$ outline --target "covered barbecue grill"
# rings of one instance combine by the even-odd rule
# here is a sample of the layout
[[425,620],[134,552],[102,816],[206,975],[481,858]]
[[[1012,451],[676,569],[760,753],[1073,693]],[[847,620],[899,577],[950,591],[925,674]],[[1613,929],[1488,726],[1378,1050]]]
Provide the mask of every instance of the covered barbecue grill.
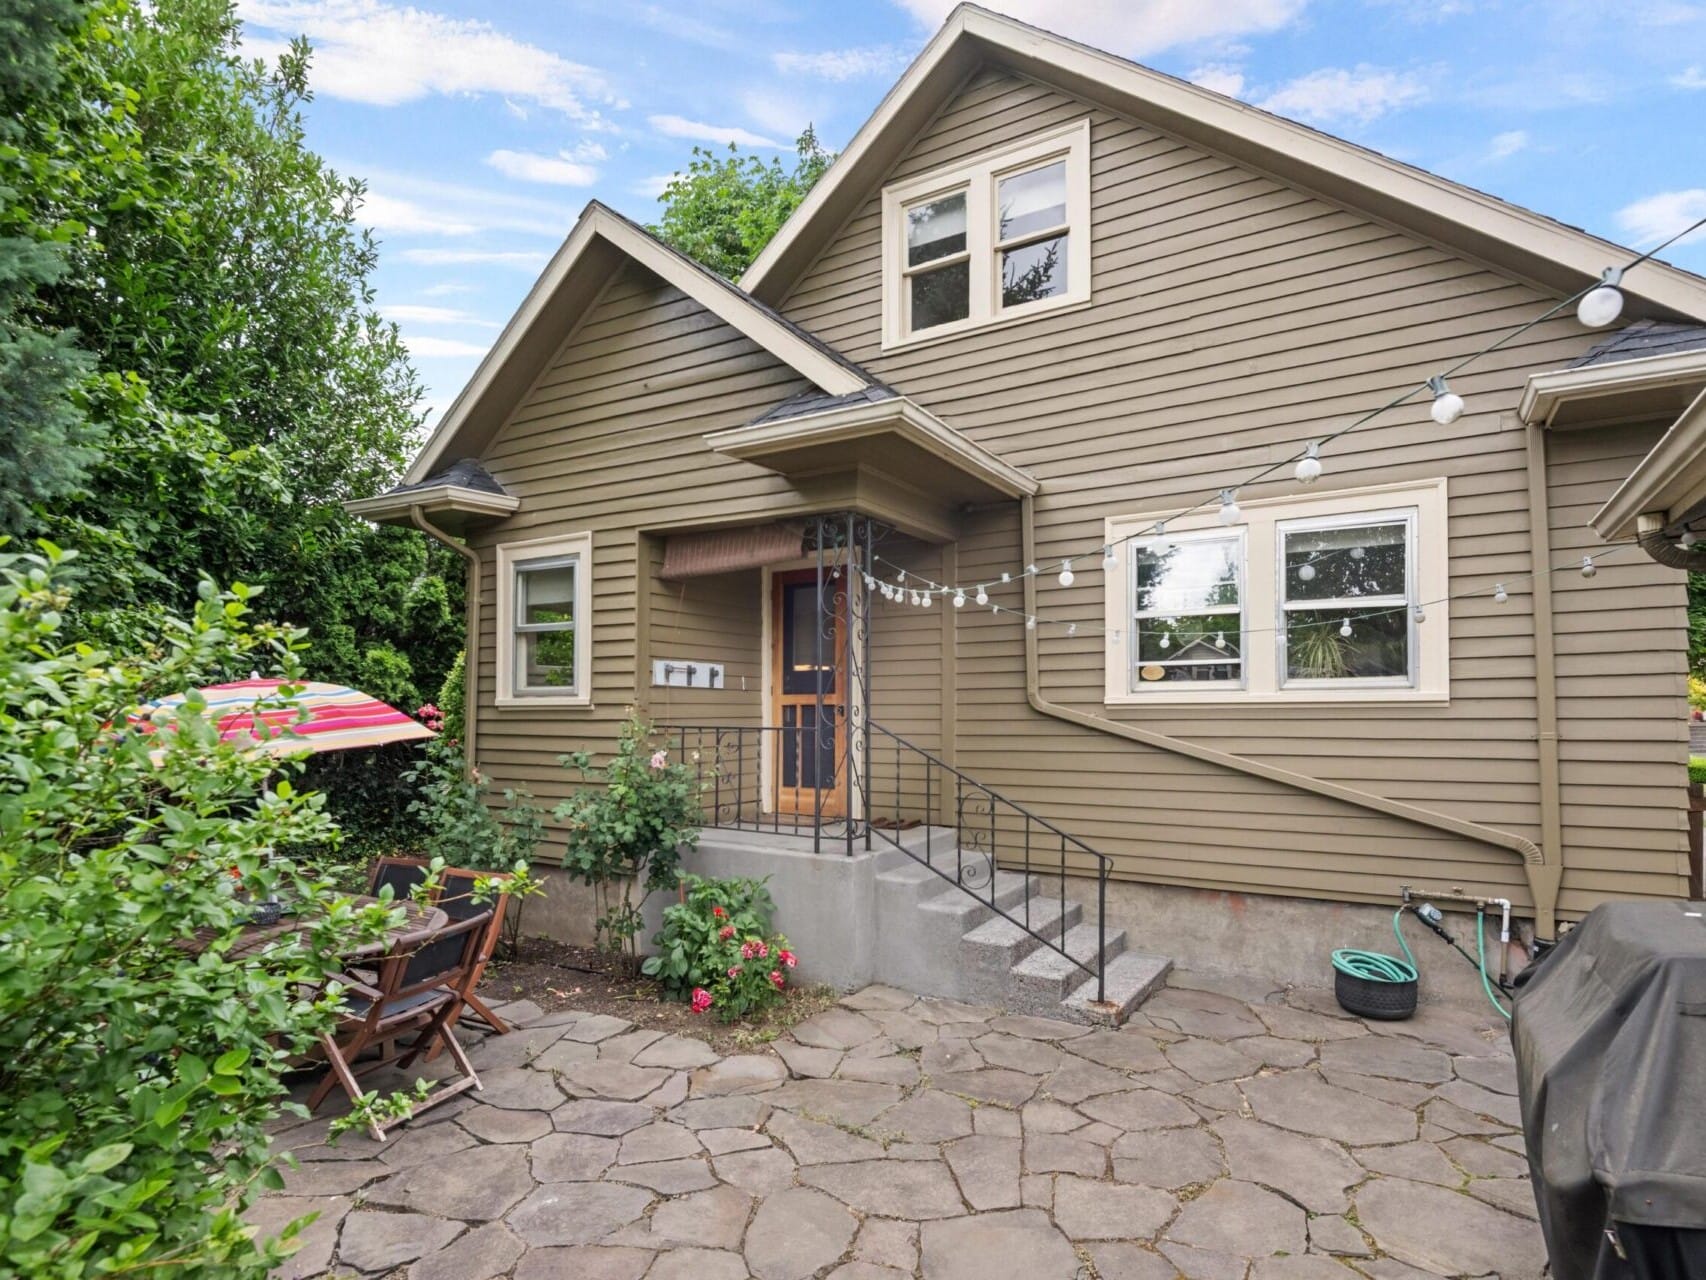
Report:
[[1541,1220],[1555,1280],[1667,1280],[1706,1276],[1706,903],[1613,903],[1597,908],[1527,975],[1515,1002],[1513,1034],[1524,1128]]

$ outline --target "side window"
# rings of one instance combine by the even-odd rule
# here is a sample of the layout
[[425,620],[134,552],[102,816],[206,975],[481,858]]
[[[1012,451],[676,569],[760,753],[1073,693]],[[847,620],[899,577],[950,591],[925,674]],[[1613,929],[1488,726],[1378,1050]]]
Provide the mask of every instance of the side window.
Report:
[[576,535],[501,545],[497,548],[497,665],[496,700],[499,706],[590,706],[592,627],[591,609],[592,535]]
[[1243,681],[1243,613],[1244,539],[1239,535],[1183,538],[1172,543],[1149,540],[1135,545],[1132,560],[1132,689],[1140,689],[1181,682],[1211,682],[1239,687]]
[[1390,520],[1322,525],[1304,520],[1280,525],[1280,630],[1283,653],[1280,683],[1375,682],[1404,685],[1412,683],[1415,621],[1412,606],[1414,516]]

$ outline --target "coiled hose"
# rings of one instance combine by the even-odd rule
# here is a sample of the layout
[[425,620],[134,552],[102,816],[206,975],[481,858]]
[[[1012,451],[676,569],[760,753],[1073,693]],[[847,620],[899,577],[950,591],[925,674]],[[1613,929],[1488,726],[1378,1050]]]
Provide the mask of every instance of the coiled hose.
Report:
[[[1393,916],[1394,934],[1405,957],[1402,961],[1383,953],[1354,949],[1336,949],[1331,954],[1334,968],[1353,977],[1370,981],[1396,983],[1418,981],[1419,973],[1414,957],[1401,930],[1401,920],[1406,907],[1400,907]],[[1484,991],[1496,1010],[1508,1021],[1512,1015],[1496,996],[1488,973],[1485,952],[1485,910],[1477,910],[1477,926],[1478,966]]]

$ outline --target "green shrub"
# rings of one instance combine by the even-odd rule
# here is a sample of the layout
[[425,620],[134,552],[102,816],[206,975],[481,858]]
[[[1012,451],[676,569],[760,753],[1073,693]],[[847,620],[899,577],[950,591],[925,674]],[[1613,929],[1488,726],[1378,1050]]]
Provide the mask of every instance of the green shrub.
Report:
[[652,742],[653,726],[632,715],[621,730],[616,753],[605,768],[594,768],[589,752],[573,752],[560,757],[561,763],[578,771],[584,785],[553,811],[566,830],[564,869],[594,889],[596,908],[595,930],[601,948],[624,952],[637,963],[636,936],[641,926],[640,908],[651,893],[677,887],[681,850],[697,843],[701,817],[695,773]]
[[466,650],[458,652],[451,667],[438,692],[436,705],[440,712],[442,721],[441,735],[452,745],[460,746],[464,733],[466,693]]
[[658,979],[667,998],[687,1003],[694,989],[711,987],[737,959],[740,940],[769,933],[774,907],[765,879],[709,879],[687,874],[682,878],[683,900],[664,909],[662,929],[652,939],[655,952],[644,961],[641,972]]
[[1691,756],[1689,762],[1688,770],[1690,782],[1701,783],[1706,783],[1706,756]]
[[[118,1274],[261,1278],[292,1246],[249,1239],[238,1217],[249,1197],[279,1180],[269,1169],[265,1125],[284,1109],[281,1073],[330,1021],[330,1008],[306,997],[356,944],[380,938],[395,912],[383,905],[358,910],[277,850],[336,838],[318,799],[291,786],[296,763],[221,740],[199,696],[170,713],[149,710],[150,700],[257,670],[297,679],[300,633],[249,621],[245,587],[221,594],[205,582],[191,619],[165,621],[157,642],[139,657],[66,642],[62,632],[72,604],[60,553],[49,546],[44,557],[0,555],[0,860],[0,1275],[59,1280]],[[318,900],[319,921],[258,956],[231,957],[230,950],[252,910],[241,894]]]

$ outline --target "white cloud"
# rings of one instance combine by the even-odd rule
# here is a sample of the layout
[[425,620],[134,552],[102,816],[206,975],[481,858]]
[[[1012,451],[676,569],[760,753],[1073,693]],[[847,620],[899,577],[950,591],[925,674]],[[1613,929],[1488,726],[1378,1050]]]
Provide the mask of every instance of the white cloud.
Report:
[[425,288],[420,291],[422,296],[433,297],[440,297],[477,292],[475,287],[467,284],[452,282],[442,282]]
[[[498,189],[443,181],[399,170],[371,169],[365,175],[370,187],[369,200],[381,199],[389,205],[410,205],[421,218],[451,226],[465,226],[473,232],[499,232],[558,240],[571,228],[576,210],[557,199],[517,194]],[[430,230],[397,225],[389,229],[398,231]]]
[[1523,129],[1500,132],[1489,141],[1488,154],[1490,159],[1504,159],[1528,148],[1531,141],[1529,134]]
[[481,357],[487,353],[488,345],[467,342],[454,339],[434,337],[404,336],[403,341],[413,356],[429,358],[464,357]]
[[423,265],[485,265],[509,267],[536,272],[549,257],[545,252],[484,250],[472,249],[406,248],[395,255],[402,260]]
[[369,190],[363,197],[356,216],[363,224],[381,233],[459,236],[472,234],[480,228],[471,223],[440,215],[424,208],[412,201]]
[[1415,73],[1386,70],[1364,64],[1353,69],[1324,68],[1290,81],[1257,104],[1263,109],[1311,123],[1350,121],[1365,124],[1392,110],[1418,104],[1428,97],[1427,88]]
[[1687,90],[1706,90],[1706,67],[1695,65],[1670,78],[1670,82],[1673,86]]
[[[1617,224],[1631,243],[1638,247],[1646,247],[1661,243],[1692,223],[1706,217],[1706,188],[1693,188],[1659,193],[1634,202],[1618,210],[1614,216]],[[1706,241],[1706,226],[1695,230],[1677,243],[1684,244]]]
[[306,34],[314,48],[309,80],[317,92],[328,96],[388,107],[433,95],[495,94],[516,105],[531,103],[557,111],[590,127],[603,127],[599,107],[621,105],[602,72],[504,34],[485,21],[455,17],[377,0],[240,0],[237,11],[245,23],[244,50],[256,56],[275,56],[293,35]]
[[454,308],[420,304],[392,304],[380,308],[386,317],[401,324],[421,324],[466,325],[483,328],[499,328],[497,324],[482,319],[470,312]]
[[805,125],[827,113],[829,105],[821,100],[807,100],[793,94],[777,93],[763,89],[749,89],[741,94],[742,106],[750,118],[769,132],[783,138],[795,138],[801,133]]
[[1188,73],[1186,79],[1193,83],[1212,91],[1232,97],[1240,97],[1247,83],[1242,69],[1234,64],[1224,63],[1209,63],[1198,67]]
[[772,64],[781,74],[805,76],[837,82],[859,79],[893,76],[911,60],[911,53],[902,46],[887,44],[808,53],[789,51],[776,52],[772,56]]
[[630,189],[636,194],[656,199],[661,196],[666,188],[679,175],[673,174],[654,175],[639,180],[632,184]]
[[574,161],[568,152],[550,155],[501,149],[489,153],[485,162],[507,177],[523,181],[570,186],[590,186],[597,181],[598,171],[590,165]]
[[[1303,12],[1307,0],[1084,0],[1066,5],[1057,0],[996,0],[991,6],[1018,19],[1125,56],[1138,57],[1181,45],[1249,33],[1274,31],[1286,25]],[[958,0],[898,0],[901,5],[930,27],[940,24]]]
[[667,136],[714,143],[734,143],[745,146],[782,149],[783,144],[740,127],[714,124],[692,120],[676,115],[664,114],[647,117],[653,129]]

